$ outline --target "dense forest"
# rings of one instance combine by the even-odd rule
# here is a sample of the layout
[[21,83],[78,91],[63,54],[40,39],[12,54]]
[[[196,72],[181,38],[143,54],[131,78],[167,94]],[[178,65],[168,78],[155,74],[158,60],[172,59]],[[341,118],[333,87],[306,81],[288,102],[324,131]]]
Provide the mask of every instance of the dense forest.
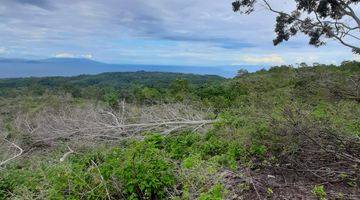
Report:
[[[66,93],[70,94],[74,97],[88,98],[89,99],[99,98],[105,93],[110,90],[114,90],[119,95],[123,92],[132,92],[132,90],[148,88],[148,89],[152,88],[158,90],[158,92],[167,89],[171,83],[177,79],[186,81],[190,85],[196,86],[208,83],[217,83],[225,79],[221,77],[212,75],[205,76],[190,74],[169,73],[159,72],[148,72],[141,71],[137,72],[131,72],[105,73],[97,75],[82,75],[74,77],[55,77],[33,78],[20,78],[0,79],[0,97],[15,97],[20,95],[35,96],[40,96],[46,93],[57,94],[62,93]],[[129,98],[129,94],[123,94],[122,98]]]
[[360,199],[360,62],[348,61],[339,66],[317,64],[313,66],[279,66],[251,73],[241,70],[236,78],[226,79],[216,76],[208,76],[147,72],[121,73],[108,73],[91,76],[7,79],[0,80],[0,199],[180,199],[198,199],[202,200],[235,199]]

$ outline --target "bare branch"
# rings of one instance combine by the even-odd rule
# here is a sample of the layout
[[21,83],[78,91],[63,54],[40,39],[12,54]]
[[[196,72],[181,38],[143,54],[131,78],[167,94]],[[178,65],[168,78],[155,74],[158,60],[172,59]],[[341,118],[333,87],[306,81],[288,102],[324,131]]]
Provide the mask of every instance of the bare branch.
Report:
[[66,152],[62,157],[60,160],[60,162],[64,162],[69,155],[75,152],[68,146],[69,152]]
[[1,162],[0,163],[0,167],[3,166],[12,160],[13,160],[22,155],[24,151],[23,150],[23,149],[14,143],[9,141],[10,140],[4,139],[3,140],[9,143],[13,146],[19,150],[19,152],[17,154],[10,158]]
[[[51,146],[61,141],[77,142],[86,145],[100,141],[118,141],[129,138],[143,138],[142,132],[149,132],[158,133],[165,135],[178,131],[186,129],[197,131],[201,128],[216,122],[218,120],[206,119],[209,110],[204,111],[182,104],[165,104],[141,107],[124,102],[120,111],[115,111],[108,108],[101,108],[90,105],[86,108],[76,108],[68,106],[61,108],[61,115],[58,111],[51,108],[46,108],[42,111],[32,118],[31,123],[21,113],[16,120],[17,129],[28,133],[34,142],[33,145],[44,143]],[[30,131],[27,124],[31,124],[35,127],[34,131]],[[64,160],[73,151],[69,151],[62,160]]]
[[105,180],[102,175],[100,170],[97,164],[92,159],[91,161],[92,163],[96,168],[98,172],[101,179],[101,183],[104,187],[106,191],[107,197],[109,200],[111,200],[111,197],[108,189],[106,185]]

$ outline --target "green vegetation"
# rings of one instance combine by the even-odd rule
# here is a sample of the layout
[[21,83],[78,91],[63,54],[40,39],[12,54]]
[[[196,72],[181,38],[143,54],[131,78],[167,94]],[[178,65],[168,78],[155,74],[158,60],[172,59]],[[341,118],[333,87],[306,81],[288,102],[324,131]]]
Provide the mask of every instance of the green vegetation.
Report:
[[153,97],[158,100],[160,93],[166,92],[170,85],[177,79],[182,80],[186,87],[193,87],[202,85],[208,83],[218,83],[224,80],[222,77],[210,75],[206,76],[186,74],[155,72],[143,72],[131,72],[105,73],[97,75],[82,75],[74,77],[56,77],[34,78],[22,78],[4,79],[0,80],[0,96],[10,98],[8,97],[29,96],[41,96],[45,94],[49,94],[60,95],[66,93],[71,95],[76,98],[95,99],[101,99],[108,95],[108,93],[115,91],[118,97],[130,100],[145,98],[147,91],[158,93]]
[[324,188],[325,187],[321,185],[317,185],[313,188],[312,192],[317,198],[321,200],[325,200],[326,198],[326,193]]
[[[122,78],[109,79],[113,74],[98,75],[100,80],[93,84],[88,84],[97,77],[83,76],[74,78],[14,79],[0,81],[1,100],[0,105],[0,136],[5,139],[0,150],[0,162],[15,155],[17,151],[11,142],[20,146],[26,153],[0,167],[0,199],[194,199],[207,200],[220,199],[294,199],[302,197],[323,199],[341,196],[347,200],[359,195],[360,133],[360,62],[344,62],[341,66],[323,65],[296,68],[282,66],[251,73],[244,73],[233,79],[226,80],[215,77],[202,76],[143,73],[143,82],[126,83]],[[185,117],[199,123],[192,126],[161,124],[170,117],[171,124]],[[127,115],[126,125],[140,127],[130,128],[121,126],[122,115]],[[69,151],[68,146],[75,150],[66,156],[63,162],[58,161]],[[124,100],[132,105],[124,113]],[[191,105],[193,113],[178,105]],[[201,113],[201,120],[193,116]],[[129,76],[115,73],[116,77]],[[152,109],[156,115],[148,115]],[[47,137],[43,142],[39,137]],[[138,122],[134,116],[140,116]],[[155,123],[155,128],[149,126]],[[212,124],[206,126],[204,122]]]

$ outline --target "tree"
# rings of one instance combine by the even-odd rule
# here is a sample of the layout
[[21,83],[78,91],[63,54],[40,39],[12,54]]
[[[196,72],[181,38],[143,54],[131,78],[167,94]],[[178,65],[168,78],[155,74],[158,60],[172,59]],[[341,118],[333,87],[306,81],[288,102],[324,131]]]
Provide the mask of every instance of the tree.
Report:
[[190,90],[190,87],[188,81],[185,79],[177,79],[172,82],[170,87],[170,91],[175,99],[181,101],[183,101]]
[[324,39],[329,38],[336,40],[343,45],[352,49],[354,53],[360,54],[360,22],[359,13],[357,12],[359,0],[292,0],[296,5],[295,9],[289,12],[276,10],[273,6],[270,0],[237,0],[232,3],[234,12],[239,12],[243,14],[249,14],[253,12],[257,4],[263,3],[266,8],[272,12],[277,14],[275,30],[277,37],[273,40],[274,46],[284,41],[288,41],[293,36],[300,32],[310,37],[309,44],[318,47],[325,44]]
[[239,78],[249,73],[246,69],[241,69],[237,71],[236,79],[237,78]]
[[105,102],[111,107],[115,109],[118,107],[119,94],[118,93],[114,88],[106,88],[105,93],[103,97],[104,102]]

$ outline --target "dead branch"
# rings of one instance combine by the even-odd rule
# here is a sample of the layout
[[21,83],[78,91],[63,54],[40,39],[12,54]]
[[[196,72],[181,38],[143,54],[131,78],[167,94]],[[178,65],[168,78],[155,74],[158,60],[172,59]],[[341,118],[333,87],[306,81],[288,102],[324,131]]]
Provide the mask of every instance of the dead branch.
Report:
[[[278,135],[283,138],[278,145],[283,145],[284,152],[279,156],[281,165],[284,165],[283,168],[297,171],[312,179],[330,182],[338,182],[339,180],[338,172],[345,174],[352,178],[358,179],[358,169],[357,167],[360,162],[359,148],[360,140],[352,135],[340,132],[338,130],[334,129],[325,121],[314,121],[309,112],[299,108],[292,109],[287,107],[283,112],[285,119],[277,122],[273,121],[272,123],[279,129],[274,132]],[[289,147],[297,147],[288,151]]]
[[70,150],[64,154],[60,160],[60,162],[64,162],[69,155],[75,152],[68,146],[68,150]]
[[20,151],[17,154],[12,157],[1,162],[0,163],[0,167],[4,166],[6,164],[12,160],[13,160],[22,155],[24,151],[23,150],[23,149],[14,143],[4,138],[1,140],[3,140],[9,143],[14,147],[18,149]]
[[148,106],[139,106],[131,104],[127,104],[123,101],[120,110],[115,110],[105,107],[99,107],[89,104],[85,107],[80,108],[68,105],[65,105],[57,110],[53,108],[45,108],[34,116],[30,117],[20,112],[14,123],[18,130],[30,136],[34,145],[45,143],[49,146],[55,145],[59,142],[76,142],[79,144],[89,145],[92,143],[108,141],[118,141],[130,138],[143,138],[141,133],[148,132],[159,133],[163,135],[167,135],[176,131],[187,129],[198,131],[203,128],[216,122],[218,120],[206,119],[209,114],[210,110],[203,110],[182,104],[167,104]]
[[247,169],[246,172],[248,179],[249,183],[252,185],[257,196],[258,200],[262,200],[261,196],[258,191],[257,188],[256,184],[254,182],[251,174],[251,170],[249,169]]
[[97,164],[92,159],[91,161],[93,165],[94,165],[98,172],[101,179],[101,184],[103,184],[106,191],[107,197],[109,200],[111,200],[110,194],[106,185],[105,180],[102,175],[100,170]]

